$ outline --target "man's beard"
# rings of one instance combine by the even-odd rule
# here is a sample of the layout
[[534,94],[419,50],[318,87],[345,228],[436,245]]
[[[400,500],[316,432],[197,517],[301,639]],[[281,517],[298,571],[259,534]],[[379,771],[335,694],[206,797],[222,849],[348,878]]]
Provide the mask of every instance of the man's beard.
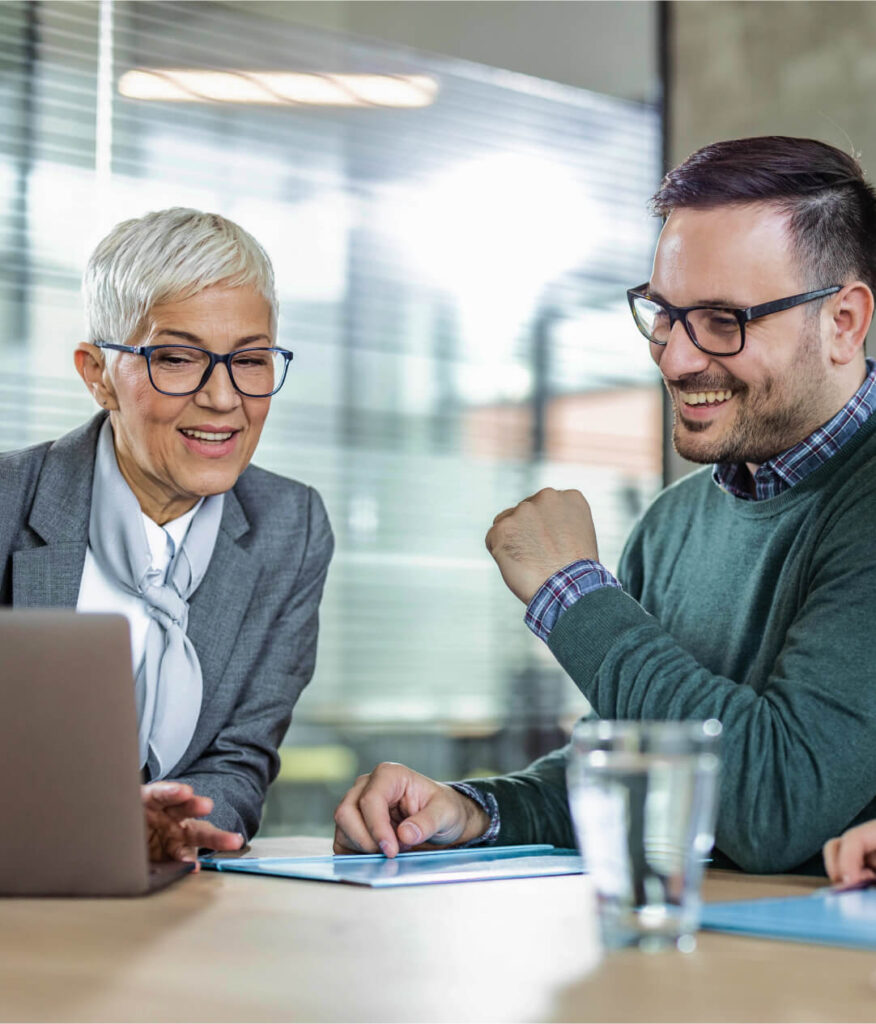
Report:
[[[792,447],[812,432],[821,423],[817,411],[823,401],[826,372],[819,362],[816,348],[805,339],[792,377],[794,388],[772,376],[754,386],[747,385],[729,373],[723,376],[701,374],[667,385],[672,396],[674,416],[673,444],[680,457],[699,463],[748,463],[759,465]],[[678,391],[701,392],[726,390],[733,392],[732,402],[736,405],[733,421],[726,432],[712,440],[705,436],[711,426],[711,422],[682,420],[678,408],[685,408]]]

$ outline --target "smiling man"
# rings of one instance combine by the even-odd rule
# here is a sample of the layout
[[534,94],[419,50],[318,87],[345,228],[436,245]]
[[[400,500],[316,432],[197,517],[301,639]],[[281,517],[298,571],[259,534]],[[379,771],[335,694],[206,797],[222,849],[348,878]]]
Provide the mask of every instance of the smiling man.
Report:
[[[876,812],[876,688],[871,637],[876,595],[876,368],[863,354],[876,284],[876,196],[853,158],[815,140],[770,137],[719,142],[700,150],[666,176],[652,206],[665,219],[650,281],[629,291],[630,308],[665,382],[674,410],[673,443],[681,456],[709,466],[662,492],[632,531],[615,578],[598,560],[596,533],[585,497],[577,491],[544,490],[496,516],[486,542],[509,588],[527,605],[526,622],[546,643],[601,717],[624,719],[720,719],[723,724],[723,773],[716,843],[718,862],[752,871],[821,870],[820,848],[827,838]],[[445,787],[399,765],[383,765],[359,779],[336,812],[336,850],[398,850],[401,844],[546,841],[569,846],[573,840],[565,789],[564,749],[513,775]]]

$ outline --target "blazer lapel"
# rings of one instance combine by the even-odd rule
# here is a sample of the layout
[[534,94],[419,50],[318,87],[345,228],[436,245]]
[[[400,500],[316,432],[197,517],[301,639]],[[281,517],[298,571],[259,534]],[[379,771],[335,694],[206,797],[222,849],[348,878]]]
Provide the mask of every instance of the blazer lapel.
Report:
[[88,541],[50,544],[44,547],[21,550],[14,553],[12,559],[13,606],[18,607],[76,607]]
[[47,453],[35,492],[28,525],[42,540],[46,546],[21,549],[13,554],[13,605],[20,607],[76,607],[87,546],[94,458],[97,436],[106,414],[98,414],[90,422],[55,442]]
[[259,561],[237,543],[237,539],[249,530],[249,524],[235,494],[232,490],[225,494],[223,515],[212,558],[204,578],[189,603],[188,635],[197,652],[201,665],[204,682],[203,705],[207,704],[216,692],[232,658],[232,652],[258,577]]

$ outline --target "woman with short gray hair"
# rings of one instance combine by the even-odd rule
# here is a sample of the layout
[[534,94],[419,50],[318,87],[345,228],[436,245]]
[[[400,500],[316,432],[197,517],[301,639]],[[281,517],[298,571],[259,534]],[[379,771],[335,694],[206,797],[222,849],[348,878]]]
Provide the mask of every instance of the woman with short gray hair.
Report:
[[[275,392],[283,385],[292,353],[275,345],[277,306],[271,262],[254,237],[220,215],[175,207],[121,223],[96,247],[83,278],[89,338],[75,349],[75,367],[102,411],[88,423],[56,441],[0,457],[0,522],[11,529],[0,530],[0,606],[67,605],[84,612],[122,611],[130,621],[144,801],[152,859],[195,859],[198,847],[236,849],[256,831],[267,787],[279,769],[277,749],[288,726],[293,706],[314,671],[317,611],[334,542],[322,501],[313,489],[249,465]],[[48,600],[40,572],[27,573],[27,551],[51,547],[56,585]]]

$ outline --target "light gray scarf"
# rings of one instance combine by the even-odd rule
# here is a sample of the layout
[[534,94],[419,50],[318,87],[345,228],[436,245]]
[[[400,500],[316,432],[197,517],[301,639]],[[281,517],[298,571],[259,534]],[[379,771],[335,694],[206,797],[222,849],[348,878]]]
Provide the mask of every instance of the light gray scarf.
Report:
[[224,502],[224,495],[207,496],[192,519],[184,540],[172,558],[165,577],[154,568],[138,501],[119,470],[115,454],[112,428],[108,418],[100,430],[95,463],[89,530],[89,546],[102,571],[122,589],[142,599],[151,618],[146,637],[144,657],[136,676],[135,694],[139,727],[140,768],[148,764],[151,778],[162,779],[178,763],[191,741],[201,710],[203,686],[199,658],[186,632],[189,612],[188,600],[204,578],[216,543]]

